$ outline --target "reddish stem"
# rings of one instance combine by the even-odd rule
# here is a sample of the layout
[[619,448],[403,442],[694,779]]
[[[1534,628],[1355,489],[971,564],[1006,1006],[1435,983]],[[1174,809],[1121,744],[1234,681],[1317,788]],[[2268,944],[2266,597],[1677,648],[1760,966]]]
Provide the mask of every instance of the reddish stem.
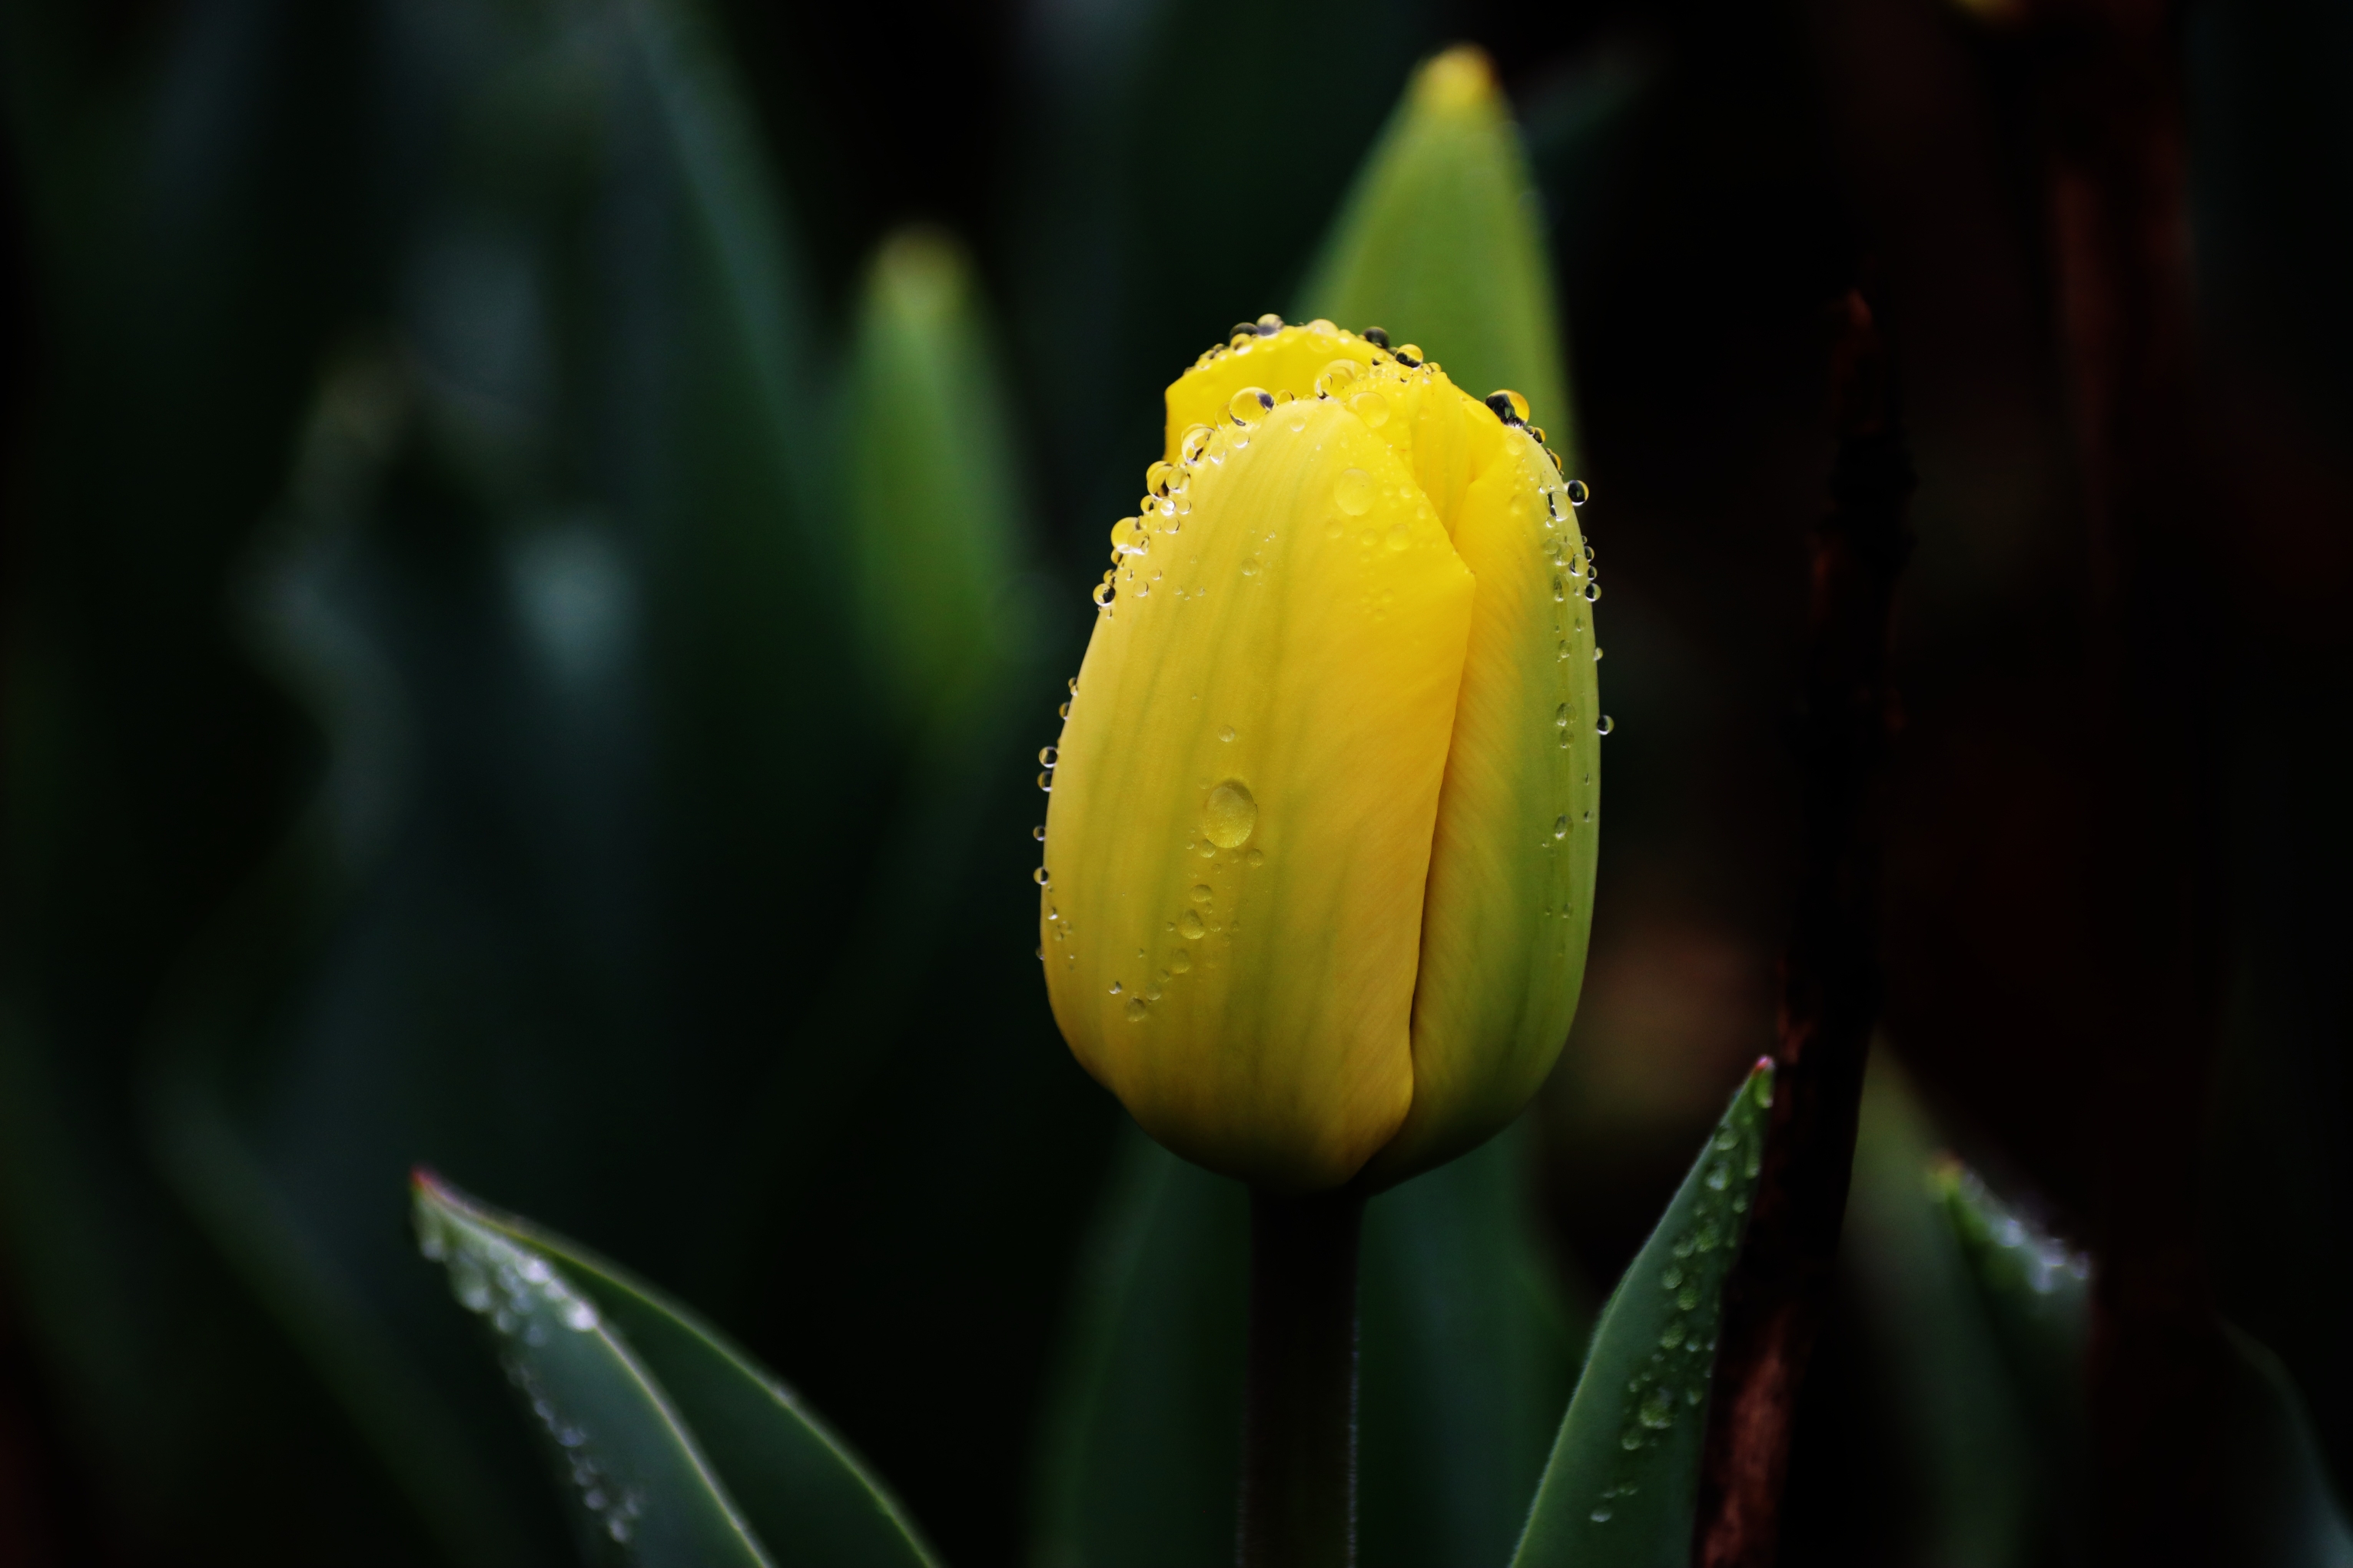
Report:
[[1905,514],[1915,479],[1898,424],[1886,348],[1861,293],[1849,292],[1832,363],[1839,447],[1831,482],[1831,509],[1815,535],[1810,632],[1794,745],[1801,773],[1803,848],[1790,939],[1782,964],[1776,1094],[1755,1211],[1728,1290],[1694,1540],[1694,1561],[1710,1568],[1761,1568],[1774,1558],[1796,1402],[1827,1299],[1847,1192],[1865,1058],[1882,994],[1876,946],[1877,844],[1870,805],[1896,710],[1886,670],[1889,619],[1894,584],[1913,542]]

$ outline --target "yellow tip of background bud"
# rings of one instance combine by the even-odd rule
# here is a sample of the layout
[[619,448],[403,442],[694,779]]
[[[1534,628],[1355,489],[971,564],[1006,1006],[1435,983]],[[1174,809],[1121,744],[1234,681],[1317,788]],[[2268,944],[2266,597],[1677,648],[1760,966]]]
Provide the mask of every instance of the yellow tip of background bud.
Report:
[[1492,61],[1485,52],[1475,45],[1457,45],[1432,58],[1421,68],[1411,90],[1415,108],[1430,111],[1458,111],[1488,104],[1499,97],[1499,89]]

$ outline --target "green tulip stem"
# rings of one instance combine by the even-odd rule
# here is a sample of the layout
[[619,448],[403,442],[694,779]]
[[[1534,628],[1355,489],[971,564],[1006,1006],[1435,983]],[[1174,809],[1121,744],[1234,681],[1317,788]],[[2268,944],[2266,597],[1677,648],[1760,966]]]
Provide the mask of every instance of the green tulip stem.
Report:
[[1240,1514],[1240,1568],[1352,1568],[1355,1562],[1358,1253],[1365,1194],[1353,1184],[1337,1191],[1295,1198],[1253,1190],[1250,1339]]

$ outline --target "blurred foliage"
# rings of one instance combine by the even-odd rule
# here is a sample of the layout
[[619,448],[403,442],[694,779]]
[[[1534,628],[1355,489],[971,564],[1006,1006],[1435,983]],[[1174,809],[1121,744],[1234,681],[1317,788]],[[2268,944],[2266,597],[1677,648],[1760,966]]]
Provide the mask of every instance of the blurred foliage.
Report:
[[[1571,432],[1610,558],[1611,824],[1593,973],[1544,1123],[1377,1204],[1367,1243],[1366,1557],[1430,1562],[1441,1534],[1500,1562],[1574,1373],[1575,1272],[1617,1276],[1683,1179],[1722,1087],[1765,1042],[1785,857],[1778,728],[1802,605],[1802,537],[1820,505],[1819,309],[1869,250],[1892,300],[1922,484],[1897,675],[1907,727],[1889,810],[1889,1015],[1912,1079],[1877,1075],[1859,1152],[1842,1327],[1827,1339],[1795,1471],[1791,1549],[1812,1562],[2065,1561],[2063,1364],[1986,1242],[2005,1214],[1923,1163],[1947,1143],[2081,1236],[2094,1186],[2081,951],[2084,727],[2078,721],[2089,595],[2056,390],[2021,65],[1935,0],[1294,1],[1251,13],[1155,0],[1010,3],[918,13],[685,0],[181,0],[0,5],[8,402],[0,865],[0,1553],[20,1506],[53,1521],[58,1560],[554,1563],[572,1556],[571,1521],[524,1420],[403,1223],[403,1181],[424,1160],[695,1302],[887,1475],[946,1561],[1081,1561],[1124,1518],[1223,1552],[1239,1361],[1239,1221],[1206,1177],[1118,1139],[1117,1115],[1054,1038],[1031,955],[1029,752],[1086,626],[1084,581],[1156,442],[1172,369],[1239,319],[1286,302],[1373,312],[1477,377],[1485,350],[1416,326],[1409,299],[1371,297],[1319,258],[1319,237],[1380,226],[1395,191],[1482,188],[1446,171],[1492,124],[1414,160],[1384,130],[1414,61],[1467,35],[1489,46],[1514,104],[1547,221],[1504,237],[1509,264],[1445,277],[1548,276],[1576,326],[1577,418],[1546,407],[1557,349],[1492,374]],[[2248,1561],[2341,1561],[2331,1494],[2353,1479],[2344,735],[2353,731],[2353,388],[2338,262],[2353,252],[2340,10],[2315,0],[2186,7],[2211,462],[2232,481],[2211,561],[2186,564],[2229,684],[2232,1046],[2213,1100],[2217,1291],[2245,1333],[2233,1452],[2276,1538]]]

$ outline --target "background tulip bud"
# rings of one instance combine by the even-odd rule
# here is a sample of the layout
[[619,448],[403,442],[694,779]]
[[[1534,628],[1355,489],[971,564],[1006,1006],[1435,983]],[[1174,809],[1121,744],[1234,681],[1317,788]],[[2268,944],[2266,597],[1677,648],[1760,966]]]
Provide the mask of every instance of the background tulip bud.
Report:
[[1114,530],[1113,566],[1053,766],[1041,913],[1046,972],[1057,1019],[1078,1058],[1161,1142],[1198,1163],[1278,1191],[1328,1189],[1368,1168],[1385,1184],[1462,1152],[1511,1120],[1549,1069],[1574,1012],[1589,915],[1598,793],[1591,570],[1562,474],[1528,426],[1465,394],[1407,344],[1390,351],[1325,322],[1280,329],[1271,320],[1244,326],[1168,389],[1166,448],[1136,515]]

